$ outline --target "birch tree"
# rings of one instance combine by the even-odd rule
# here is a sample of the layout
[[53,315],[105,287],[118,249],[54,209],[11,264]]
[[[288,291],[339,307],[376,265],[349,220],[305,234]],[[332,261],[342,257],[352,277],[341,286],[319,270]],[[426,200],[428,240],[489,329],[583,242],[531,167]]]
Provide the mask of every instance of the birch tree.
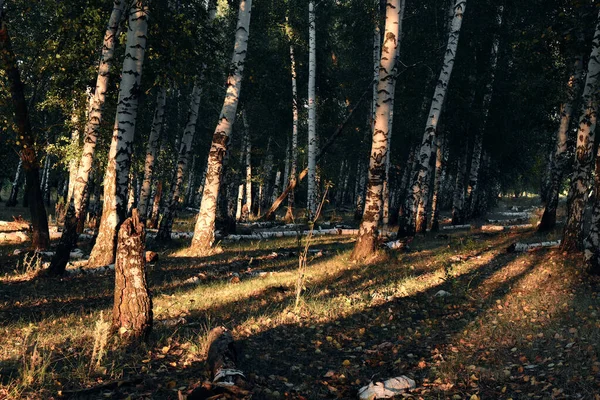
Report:
[[148,7],[145,0],[136,0],[129,11],[129,22],[125,57],[123,65],[116,119],[110,149],[106,174],[104,180],[104,200],[102,216],[98,235],[88,263],[91,266],[102,266],[114,263],[116,239],[120,225],[126,216],[127,196],[128,183],[136,121],[142,71],[147,39],[148,15]]
[[252,0],[240,0],[234,48],[230,71],[227,81],[227,90],[217,126],[213,135],[212,142],[208,157],[206,176],[200,209],[195,228],[190,250],[197,254],[204,254],[209,250],[214,241],[215,222],[217,205],[217,200],[223,165],[223,158],[227,150],[230,136],[237,109],[240,94],[249,34]]
[[600,12],[599,12],[596,25],[591,54],[588,63],[586,80],[582,97],[582,106],[577,135],[577,145],[569,193],[567,200],[567,220],[563,234],[563,240],[560,247],[565,251],[569,251],[583,248],[582,226],[584,213],[594,158],[595,127],[596,129],[598,102],[598,79],[600,72]]
[[246,191],[245,195],[246,201],[246,205],[248,212],[249,217],[252,213],[252,171],[251,154],[252,146],[249,126],[247,120],[246,114],[244,110],[242,110],[242,118],[244,129],[245,156],[245,161],[246,181],[245,185]]
[[410,234],[414,233],[416,225],[416,219],[419,214],[424,215],[424,210],[418,210],[421,198],[426,190],[425,186],[429,186],[429,180],[428,171],[437,132],[438,124],[446,95],[455,60],[464,13],[466,9],[466,0],[456,0],[454,4],[454,14],[452,20],[442,68],[436,86],[432,100],[418,159],[418,171],[413,180],[408,197],[409,213],[406,230]]
[[400,31],[401,0],[388,0],[386,4],[386,17],[384,41],[382,46],[378,81],[377,112],[373,131],[368,176],[367,192],[365,208],[358,235],[358,240],[350,257],[355,260],[363,259],[373,253],[375,249],[378,225],[381,217],[383,184],[385,177],[385,161],[388,150],[389,118],[394,103],[392,86],[394,81],[393,73],[397,58],[396,50],[399,43]]
[[[296,187],[297,173],[298,145],[298,133],[299,115],[298,104],[296,63],[294,53],[294,46],[290,44],[290,63],[292,87],[292,130],[291,153],[291,157],[289,181],[289,186]],[[295,198],[295,192],[293,188],[288,195],[288,206],[285,218],[286,222],[291,222],[294,218],[294,213],[293,213]]]
[[580,86],[583,81],[583,56],[581,55],[575,59],[574,72],[570,77],[567,86],[567,100],[561,105],[560,112],[560,123],[556,133],[556,141],[554,154],[550,163],[549,180],[546,193],[546,202],[544,212],[538,228],[539,231],[547,231],[553,229],[556,223],[556,215],[558,204],[560,188],[564,175],[567,161],[568,145],[567,144],[573,111],[573,104],[579,91]]
[[317,209],[317,205],[318,201],[317,197],[316,174],[317,139],[316,126],[316,97],[315,88],[316,66],[316,45],[315,2],[312,0],[309,1],[309,67],[308,90],[308,172],[307,181],[308,185],[307,204],[307,211],[308,219],[312,220]]
[[166,101],[166,90],[164,86],[160,86],[157,96],[157,101],[146,150],[146,155],[144,169],[144,175],[138,205],[140,218],[145,222],[148,212],[148,208],[156,158],[158,153],[160,137],[163,125]]
[[169,193],[169,200],[165,212],[161,221],[157,235],[157,240],[169,240],[171,236],[172,225],[183,188],[183,185],[188,166],[191,153],[194,136],[195,135],[200,103],[202,92],[200,85],[195,84],[191,95],[190,110],[189,108],[188,118],[182,138],[178,155],[175,180],[172,182],[171,189]]

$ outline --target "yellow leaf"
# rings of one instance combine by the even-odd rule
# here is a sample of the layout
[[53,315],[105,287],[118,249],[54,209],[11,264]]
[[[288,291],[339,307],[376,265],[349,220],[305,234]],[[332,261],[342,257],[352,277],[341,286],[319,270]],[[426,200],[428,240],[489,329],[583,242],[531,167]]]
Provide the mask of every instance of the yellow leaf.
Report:
[[169,381],[166,385],[166,386],[168,389],[172,389],[176,387],[176,383],[173,379],[172,381]]
[[345,360],[344,360],[342,364],[344,365],[342,366],[346,366],[346,367],[351,365],[351,362],[347,359]]

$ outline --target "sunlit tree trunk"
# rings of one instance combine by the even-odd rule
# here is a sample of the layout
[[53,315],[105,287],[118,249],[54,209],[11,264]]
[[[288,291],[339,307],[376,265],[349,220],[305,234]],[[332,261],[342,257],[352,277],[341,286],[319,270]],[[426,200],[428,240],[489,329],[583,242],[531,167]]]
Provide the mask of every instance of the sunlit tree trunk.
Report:
[[406,231],[410,234],[415,231],[416,218],[420,213],[418,209],[421,197],[424,193],[424,187],[429,184],[428,170],[437,131],[438,123],[448,88],[449,83],[453,68],[459,40],[459,36],[464,14],[466,7],[466,0],[456,0],[454,4],[454,14],[451,25],[442,69],[438,79],[434,94],[432,100],[418,159],[419,161],[419,169],[412,182],[408,200],[410,208]]
[[140,219],[136,210],[134,210],[131,218],[126,219],[120,228],[118,236],[118,246],[115,267],[115,285],[113,311],[113,328],[122,336],[129,340],[138,339],[147,339],[152,328],[153,323],[152,300],[147,279],[145,252],[145,232],[144,223]]
[[157,240],[170,240],[173,222],[177,208],[179,204],[184,181],[188,166],[197,122],[202,91],[197,83],[193,88],[187,122],[184,132],[181,139],[176,168],[176,175],[169,192],[169,202],[160,223],[159,230],[156,237]]
[[18,192],[20,187],[20,182],[22,167],[23,162],[21,158],[19,158],[19,162],[17,166],[17,169],[15,173],[15,177],[11,185],[11,191],[6,203],[6,207],[14,207],[17,203]]
[[316,65],[316,45],[315,4],[314,0],[309,0],[309,67],[308,90],[308,171],[307,182],[308,186],[307,205],[307,215],[309,220],[313,219],[316,212],[318,199],[317,198],[316,173],[317,138],[316,127],[316,98],[315,87]]
[[246,184],[245,182],[246,194],[246,206],[250,215],[252,212],[252,175],[251,152],[252,148],[250,131],[245,112],[246,111],[242,111],[242,116],[244,128],[245,152],[246,157],[245,158]]
[[444,135],[441,131],[436,138],[436,143],[435,172],[433,192],[431,206],[431,218],[430,227],[431,231],[435,231],[439,230],[439,207],[440,209],[439,201],[442,178],[443,166],[443,155]]
[[549,173],[549,181],[547,186],[545,206],[544,212],[538,228],[539,231],[547,231],[553,229],[556,223],[556,213],[558,204],[560,188],[563,180],[567,159],[568,148],[567,144],[573,111],[573,104],[583,81],[583,56],[579,56],[575,62],[575,70],[568,83],[567,90],[567,100],[561,106],[561,115],[560,124],[556,134],[556,144]]
[[[482,157],[483,139],[490,108],[493,92],[493,86],[495,81],[495,77],[498,58],[499,40],[499,32],[494,35],[490,58],[490,77],[486,85],[482,108],[482,119],[480,125],[480,129],[476,132],[468,184],[466,196],[467,196],[466,210],[467,218],[471,218],[475,210],[478,181]],[[501,27],[504,8],[499,6],[497,12],[497,25],[498,29]]]
[[567,221],[565,226],[561,248],[566,251],[581,249],[583,244],[582,226],[585,207],[594,158],[594,146],[598,104],[598,79],[600,72],[600,13],[599,11],[591,54],[589,59],[586,80],[582,97],[582,107],[577,134],[577,146],[569,193],[567,200]]
[[[68,181],[67,198],[68,202],[72,197],[74,188],[78,173],[79,159],[73,157],[69,163],[69,169],[68,167],[69,174]],[[71,120],[72,127],[71,136],[71,144],[79,147],[80,136],[79,123],[79,118],[78,109],[74,103]]]
[[[392,106],[390,110],[389,121],[388,146],[388,150],[385,161],[385,177],[383,189],[383,215],[382,222],[384,226],[387,226],[389,222],[390,198],[390,181],[389,177],[391,161],[391,142],[393,129],[394,110]],[[396,57],[399,57],[402,38],[402,24],[404,16],[405,6],[405,0],[401,0],[400,5],[399,28],[399,35],[396,53]],[[392,73],[394,77],[390,96],[392,99],[395,97],[396,77],[398,73],[398,62],[396,62]],[[375,1],[379,5],[379,0]]]
[[116,119],[104,182],[104,198],[103,211],[98,235],[88,263],[89,267],[112,264],[115,258],[117,234],[120,226],[126,215],[127,192],[132,153],[143,64],[147,40],[148,14],[148,8],[145,0],[137,0],[132,6],[129,13],[129,23],[125,56],[123,65]]
[[138,209],[142,221],[146,220],[148,212],[148,206],[155,166],[156,159],[158,154],[160,137],[162,129],[166,102],[166,90],[164,86],[159,88],[157,96],[157,102],[153,118],[150,134],[147,145],[144,172],[144,176],[140,196]]
[[193,200],[194,188],[195,176],[196,156],[195,154],[192,158],[192,163],[189,169],[188,176],[188,180],[186,190],[185,199],[184,204],[188,205],[192,204]]
[[84,132],[84,139],[83,148],[74,185],[72,198],[67,199],[69,203],[73,201],[75,213],[75,218],[65,220],[64,233],[61,238],[56,254],[51,263],[50,272],[56,275],[64,273],[68,260],[67,256],[74,245],[70,240],[77,237],[70,231],[83,229],[86,216],[87,203],[86,199],[89,199],[89,184],[93,166],[93,161],[96,145],[103,116],[103,110],[108,86],[110,69],[112,65],[117,36],[125,5],[125,0],[114,0],[112,10],[102,44],[102,50],[94,94],[90,100]]
[[227,82],[227,90],[219,121],[214,133],[207,163],[206,181],[204,186],[200,210],[197,220],[191,246],[192,252],[199,254],[207,253],[214,241],[215,221],[216,216],[217,200],[222,170],[222,162],[229,143],[229,139],[237,108],[240,93],[248,40],[252,0],[240,0],[239,11],[234,48],[230,72]]
[[377,113],[372,138],[365,207],[359,231],[358,239],[351,256],[355,260],[362,259],[372,254],[375,250],[378,226],[381,217],[383,184],[385,177],[385,161],[388,150],[388,142],[390,113],[393,108],[394,100],[392,96],[395,77],[392,75],[397,61],[397,54],[396,50],[400,39],[400,30],[401,0],[388,0],[386,4],[386,17],[384,41],[382,47],[378,81]]
[[113,10],[112,10],[102,44],[102,52],[99,65],[95,91],[90,103],[88,117],[84,131],[85,132],[83,149],[73,192],[73,198],[75,206],[75,213],[77,218],[85,218],[84,204],[83,200],[88,189],[88,184],[93,165],[93,159],[103,116],[103,111],[106,95],[108,88],[110,69],[112,65],[115,47],[117,40],[116,36],[123,13],[125,5],[125,0],[113,0]]
[[14,109],[15,125],[17,136],[16,144],[25,174],[28,189],[26,195],[28,199],[31,222],[33,228],[32,237],[32,248],[37,249],[46,249],[49,245],[49,235],[47,215],[44,205],[40,188],[39,167],[39,156],[35,150],[36,138],[31,126],[24,90],[24,86],[21,80],[17,59],[13,50],[5,19],[3,7],[4,0],[0,4],[0,66],[4,71]]

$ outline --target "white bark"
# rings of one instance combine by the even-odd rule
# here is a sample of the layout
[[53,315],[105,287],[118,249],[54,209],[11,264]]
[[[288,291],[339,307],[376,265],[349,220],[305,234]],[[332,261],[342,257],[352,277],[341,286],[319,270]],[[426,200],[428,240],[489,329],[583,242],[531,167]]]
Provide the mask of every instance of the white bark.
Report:
[[281,175],[281,171],[279,169],[276,174],[273,192],[271,202],[273,204],[280,194]]
[[[79,160],[77,157],[73,157],[69,163],[69,173],[67,195],[67,201],[69,201],[72,197],[75,184],[77,177],[78,172]],[[71,145],[79,149],[80,134],[79,127],[79,118],[78,109],[74,103],[71,119],[72,128],[71,135]]]
[[215,223],[218,193],[221,179],[223,158],[226,152],[237,108],[240,93],[248,40],[252,0],[240,0],[239,12],[234,49],[230,72],[227,82],[227,90],[219,121],[214,134],[207,164],[206,182],[204,186],[201,206],[197,220],[191,247],[192,251],[200,254],[207,252],[214,242],[214,227]]
[[571,184],[567,201],[568,214],[564,232],[562,246],[563,250],[581,249],[583,245],[583,227],[584,211],[587,198],[594,159],[594,153],[595,131],[597,120],[600,65],[600,11],[599,11],[596,25],[591,54],[589,59],[586,80],[582,97],[581,112],[577,134],[577,147],[571,180]]
[[162,86],[158,91],[157,98],[157,102],[155,110],[150,134],[147,145],[144,172],[144,176],[140,196],[138,207],[139,207],[139,213],[142,219],[146,219],[150,194],[154,172],[154,167],[159,147],[159,142],[163,124],[166,99],[166,89]]
[[245,150],[246,157],[245,159],[246,181],[246,205],[250,216],[252,213],[252,174],[251,153],[252,147],[249,127],[245,111],[242,111],[242,116],[244,128]]
[[456,0],[454,4],[454,14],[451,25],[442,69],[439,76],[432,100],[424,134],[418,159],[419,163],[418,173],[412,183],[409,195],[410,212],[407,231],[414,232],[417,215],[419,214],[418,208],[425,185],[429,185],[429,180],[428,173],[430,160],[437,130],[438,124],[448,87],[453,68],[459,40],[459,36],[464,14],[466,7],[466,0]]
[[[385,177],[383,189],[383,215],[382,222],[384,226],[387,226],[389,222],[390,194],[390,182],[389,175],[391,160],[391,142],[393,130],[394,108],[393,105],[390,110],[388,126],[389,126],[388,135],[388,149],[385,161]],[[392,72],[393,78],[393,82],[391,86],[391,92],[390,96],[393,100],[395,98],[396,76],[398,73],[399,58],[402,38],[402,28],[405,9],[405,0],[401,0],[400,3],[399,28],[399,34],[395,57],[397,58]],[[378,5],[379,0],[375,1]]]
[[290,154],[291,152],[289,138],[287,143],[286,150],[286,156],[284,162],[283,184],[282,187],[285,188],[288,186],[289,182],[290,161]]
[[83,218],[84,211],[82,207],[85,194],[88,190],[89,179],[93,164],[93,158],[98,137],[100,126],[103,116],[103,110],[109,79],[109,74],[113,59],[116,42],[116,36],[120,22],[122,18],[125,5],[125,0],[113,0],[113,8],[104,37],[102,45],[102,52],[99,65],[95,91],[90,103],[88,118],[85,128],[85,133],[83,150],[73,191],[73,199],[75,206],[76,217],[79,219]]
[[106,265],[114,262],[116,239],[119,227],[126,215],[127,195],[128,184],[135,129],[143,63],[146,47],[149,9],[145,1],[137,0],[132,6],[129,13],[129,23],[125,56],[122,71],[121,83],[119,89],[119,99],[117,105],[117,113],[104,183],[104,199],[103,212],[98,236],[90,257],[90,265],[95,266]]
[[393,92],[394,78],[393,73],[397,60],[397,49],[400,37],[401,0],[388,0],[386,4],[386,17],[384,41],[382,47],[378,80],[377,112],[372,137],[369,167],[368,172],[368,182],[365,199],[365,205],[357,242],[352,254],[352,259],[361,259],[372,254],[375,249],[375,240],[378,233],[377,229],[381,218],[383,201],[382,200],[383,185],[385,178],[385,159],[389,150],[388,145],[390,114],[394,104]]
[[[297,178],[298,141],[298,131],[299,117],[298,104],[296,64],[294,54],[294,48],[291,44],[290,47],[291,77],[292,79],[292,111],[293,121],[292,129],[291,158],[289,178],[289,183],[295,186]],[[291,219],[293,216],[293,210],[295,199],[295,189],[288,194],[288,207],[287,216]]]
[[309,69],[308,92],[308,170],[307,181],[308,185],[307,206],[307,213],[309,221],[313,219],[317,209],[317,205],[318,201],[317,197],[316,176],[317,135],[316,130],[316,100],[315,87],[316,65],[316,37],[315,14],[315,4],[314,0],[309,0]]
[[236,211],[236,221],[240,221],[242,214],[243,201],[244,193],[244,185],[240,184],[238,188],[237,204]]

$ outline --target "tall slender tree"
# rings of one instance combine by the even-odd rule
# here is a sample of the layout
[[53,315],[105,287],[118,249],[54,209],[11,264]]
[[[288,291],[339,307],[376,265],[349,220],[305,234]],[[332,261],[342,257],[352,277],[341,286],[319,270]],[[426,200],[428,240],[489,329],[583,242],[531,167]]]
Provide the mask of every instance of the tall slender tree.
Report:
[[574,105],[573,105],[583,81],[583,56],[581,55],[575,59],[574,73],[570,76],[567,87],[567,100],[561,105],[560,112],[560,123],[556,133],[556,140],[554,153],[550,163],[549,179],[546,196],[545,208],[538,229],[540,231],[547,231],[553,229],[556,224],[556,214],[558,206],[559,194],[568,159],[568,139]]
[[583,246],[583,219],[594,159],[594,153],[595,131],[597,119],[600,66],[600,12],[599,12],[593,41],[591,54],[588,62],[587,75],[581,102],[581,111],[577,136],[577,145],[569,193],[567,200],[567,220],[563,234],[561,246],[564,251],[581,250]]
[[316,23],[315,4],[314,0],[310,0],[309,3],[309,64],[308,90],[308,174],[307,181],[308,185],[307,206],[307,211],[308,219],[312,220],[317,209],[318,202],[317,195],[317,186],[316,182],[317,166],[316,161],[317,151],[316,113],[316,93],[315,89],[316,67]]
[[397,54],[396,50],[399,43],[400,31],[401,0],[388,0],[386,4],[386,17],[384,41],[382,46],[378,81],[377,112],[373,131],[368,176],[366,202],[364,212],[359,231],[358,239],[351,256],[355,261],[372,255],[375,250],[377,231],[382,211],[382,200],[383,184],[385,177],[385,161],[388,150],[389,116],[394,103],[394,98],[392,98],[394,77],[392,75],[397,59]]
[[106,172],[104,180],[104,198],[103,211],[98,235],[88,263],[91,266],[101,266],[114,263],[116,248],[116,240],[120,225],[125,219],[127,211],[127,203],[128,185],[135,130],[139,96],[141,92],[141,82],[142,70],[146,47],[149,10],[146,0],[136,0],[130,8],[125,59],[123,64],[117,112]]
[[[418,162],[418,173],[414,175],[407,201],[409,205],[407,224],[405,231],[409,234],[414,234],[416,227],[416,220],[418,216],[425,217],[425,212],[421,198],[426,191],[424,187],[429,185],[429,175],[428,175],[430,160],[435,143],[435,139],[437,132],[438,124],[446,95],[448,91],[448,87],[454,64],[464,13],[466,9],[466,0],[456,0],[454,4],[454,13],[451,24],[442,68],[436,86],[432,100],[419,154],[417,158]],[[421,209],[418,208],[421,203]]]
[[252,0],[240,0],[234,48],[230,71],[227,81],[227,89],[224,102],[216,129],[213,135],[212,142],[208,157],[205,184],[203,190],[202,200],[190,249],[192,253],[203,254],[209,250],[214,241],[214,237],[217,201],[223,165],[223,159],[229,144],[229,140],[237,109],[241,87],[248,42],[251,14]]
[[169,200],[164,214],[159,226],[159,230],[157,234],[157,239],[162,240],[169,240],[171,237],[171,232],[176,210],[179,204],[180,199],[192,149],[193,140],[195,135],[202,90],[198,84],[195,84],[191,96],[190,108],[188,114],[188,118],[182,138],[178,155],[175,180],[172,182],[171,189],[168,196]]

